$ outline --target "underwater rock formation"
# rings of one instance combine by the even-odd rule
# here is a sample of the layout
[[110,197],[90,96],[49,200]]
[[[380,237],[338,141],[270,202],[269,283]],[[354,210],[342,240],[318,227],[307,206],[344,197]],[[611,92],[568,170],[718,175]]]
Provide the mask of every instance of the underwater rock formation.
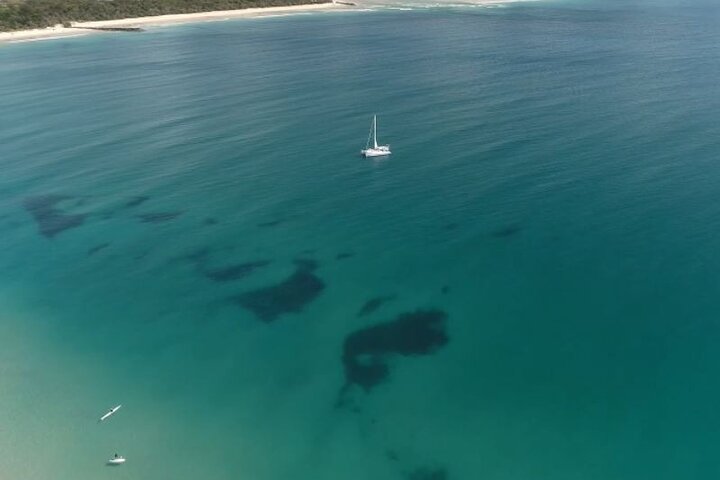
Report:
[[243,293],[234,297],[234,301],[243,307],[252,312],[261,320],[268,323],[276,320],[279,316],[290,313],[300,313],[305,305],[314,300],[322,291],[325,287],[324,282],[312,272],[317,268],[317,262],[313,260],[301,259],[295,261],[297,267],[295,272],[283,281],[278,284]]
[[430,309],[400,314],[395,320],[370,326],[356,331],[347,336],[344,343],[342,359],[346,380],[346,386],[355,385],[362,387],[366,392],[386,380],[389,374],[388,358],[395,355],[404,356],[429,355],[445,345],[449,340],[445,330],[446,313],[436,309]]
[[381,296],[372,298],[367,301],[359,311],[357,315],[359,317],[365,316],[375,312],[377,310],[385,303],[396,298],[393,294],[388,296]]
[[213,270],[206,270],[203,272],[205,276],[216,282],[225,282],[237,280],[247,277],[257,269],[266,266],[272,262],[265,260],[258,260],[229,266]]
[[32,215],[38,226],[39,232],[44,236],[50,238],[68,229],[80,226],[84,223],[87,214],[64,214],[56,205],[62,201],[73,197],[65,195],[42,195],[26,198],[23,204],[25,209]]
[[155,224],[162,223],[173,220],[182,214],[184,212],[156,212],[154,213],[141,214],[137,215],[141,222],[146,223],[151,223]]

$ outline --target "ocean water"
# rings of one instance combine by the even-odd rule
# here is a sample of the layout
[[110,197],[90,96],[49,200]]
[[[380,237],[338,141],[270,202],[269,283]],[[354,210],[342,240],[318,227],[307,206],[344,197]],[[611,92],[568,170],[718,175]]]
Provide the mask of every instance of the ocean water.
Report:
[[[115,34],[3,46],[0,55],[0,479],[244,479],[267,480],[646,479],[714,478],[720,471],[715,448],[720,441],[720,259],[717,248],[720,231],[720,53],[719,6],[697,2],[644,2],[591,0],[454,7],[408,2],[364,10],[164,27],[139,34]],[[373,114],[379,114],[379,141],[391,143],[394,155],[381,161],[359,158]],[[129,458],[120,469],[103,464],[115,451]],[[102,425],[96,419],[116,403],[124,407]]]

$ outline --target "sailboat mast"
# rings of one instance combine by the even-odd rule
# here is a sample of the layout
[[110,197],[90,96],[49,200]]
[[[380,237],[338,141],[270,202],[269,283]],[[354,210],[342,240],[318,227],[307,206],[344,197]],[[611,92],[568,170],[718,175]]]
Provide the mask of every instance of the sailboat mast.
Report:
[[374,148],[376,149],[378,148],[377,139],[377,122],[376,115],[374,115],[373,122],[373,136]]

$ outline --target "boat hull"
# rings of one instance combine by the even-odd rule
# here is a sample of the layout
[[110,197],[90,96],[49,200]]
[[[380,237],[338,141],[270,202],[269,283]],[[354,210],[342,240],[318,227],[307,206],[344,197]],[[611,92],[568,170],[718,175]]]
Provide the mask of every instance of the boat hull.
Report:
[[114,407],[111,409],[98,420],[101,422],[102,422],[117,412],[122,406],[123,405],[119,405],[115,407]]
[[372,148],[361,150],[361,154],[365,157],[374,157],[387,156],[391,154],[390,148],[386,146],[382,146],[377,148]]

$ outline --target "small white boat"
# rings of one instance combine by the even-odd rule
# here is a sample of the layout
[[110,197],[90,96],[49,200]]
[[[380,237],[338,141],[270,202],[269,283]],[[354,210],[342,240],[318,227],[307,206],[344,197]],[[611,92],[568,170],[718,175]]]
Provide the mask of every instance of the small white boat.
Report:
[[389,145],[378,145],[377,140],[377,120],[376,115],[374,115],[369,136],[366,145],[365,149],[361,150],[361,154],[365,157],[373,157],[386,156],[391,154]]
[[123,457],[116,454],[114,457],[108,460],[108,465],[120,465],[125,463],[126,459]]
[[112,415],[118,411],[122,406],[123,405],[118,405],[112,408],[99,419],[100,423],[101,422],[105,420]]

